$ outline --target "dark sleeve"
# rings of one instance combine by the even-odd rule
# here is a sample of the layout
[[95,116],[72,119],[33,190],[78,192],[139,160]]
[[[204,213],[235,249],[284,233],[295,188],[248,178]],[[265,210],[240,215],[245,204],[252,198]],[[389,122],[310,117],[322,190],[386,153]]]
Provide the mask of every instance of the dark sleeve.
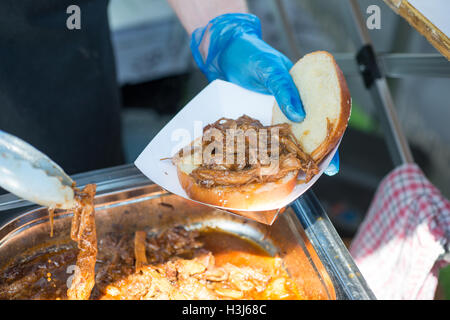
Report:
[[[70,174],[119,164],[123,162],[120,132],[120,104],[107,16],[107,0],[76,1],[56,0],[1,0],[0,5],[0,129],[14,134],[30,143],[48,155],[65,169]],[[69,30],[66,26],[66,21],[70,14],[65,13],[70,4],[77,4],[81,10],[81,30]]]

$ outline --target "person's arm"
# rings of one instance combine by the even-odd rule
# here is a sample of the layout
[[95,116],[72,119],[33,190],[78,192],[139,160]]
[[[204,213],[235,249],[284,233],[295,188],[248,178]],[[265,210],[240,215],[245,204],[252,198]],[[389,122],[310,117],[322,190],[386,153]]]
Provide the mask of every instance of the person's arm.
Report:
[[248,13],[248,8],[245,0],[168,0],[169,3],[185,28],[189,35],[191,35],[195,29],[207,25],[209,21],[218,16],[227,13]]

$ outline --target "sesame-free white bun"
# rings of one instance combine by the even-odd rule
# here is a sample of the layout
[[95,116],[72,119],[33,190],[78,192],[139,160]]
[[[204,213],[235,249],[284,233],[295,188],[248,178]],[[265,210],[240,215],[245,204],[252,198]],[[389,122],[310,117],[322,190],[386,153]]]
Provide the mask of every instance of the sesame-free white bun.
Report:
[[317,51],[306,55],[295,64],[290,71],[290,73],[299,91],[306,115],[304,120],[299,123],[292,122],[283,114],[276,101],[273,108],[272,124],[287,123],[291,124],[293,132],[304,152],[308,153],[314,160],[318,163],[336,146],[346,129],[350,114],[351,108],[351,97],[344,77],[334,58],[330,53],[323,51]]

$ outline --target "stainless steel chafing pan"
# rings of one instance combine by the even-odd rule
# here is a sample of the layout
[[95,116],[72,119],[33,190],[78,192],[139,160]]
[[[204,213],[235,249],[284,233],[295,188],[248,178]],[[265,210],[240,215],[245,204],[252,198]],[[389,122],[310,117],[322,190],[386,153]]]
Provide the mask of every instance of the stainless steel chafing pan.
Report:
[[[148,227],[159,229],[181,224],[190,229],[200,229],[206,227],[215,227],[255,241],[271,254],[280,256],[287,271],[297,284],[311,293],[315,293],[324,298],[333,299],[373,299],[374,297],[317,200],[312,193],[305,194],[281,215],[271,227],[189,201],[167,192],[147,179],[134,166],[122,166],[78,175],[73,177],[79,186],[89,183],[97,183],[96,210],[97,233],[100,240],[107,232],[129,232]],[[56,212],[54,218],[54,237],[50,238],[50,227],[47,209],[35,206],[8,194],[0,197],[0,265],[25,258],[31,248],[42,248],[70,243],[69,233],[72,213],[67,211]]]

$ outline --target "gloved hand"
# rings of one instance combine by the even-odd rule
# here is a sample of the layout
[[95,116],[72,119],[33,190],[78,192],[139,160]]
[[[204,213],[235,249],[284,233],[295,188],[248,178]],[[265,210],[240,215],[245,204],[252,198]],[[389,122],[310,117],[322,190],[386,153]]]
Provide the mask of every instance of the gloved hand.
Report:
[[[206,75],[209,81],[220,79],[232,82],[250,90],[262,93],[273,94],[282,111],[289,120],[296,122],[304,121],[305,113],[298,90],[289,72],[293,64],[287,57],[262,40],[261,24],[259,18],[251,14],[231,13],[219,16],[210,21],[207,26],[195,30],[192,35],[190,45],[194,59],[202,72]],[[339,157],[337,152],[330,165],[325,172],[328,175],[335,175],[339,169]]]

